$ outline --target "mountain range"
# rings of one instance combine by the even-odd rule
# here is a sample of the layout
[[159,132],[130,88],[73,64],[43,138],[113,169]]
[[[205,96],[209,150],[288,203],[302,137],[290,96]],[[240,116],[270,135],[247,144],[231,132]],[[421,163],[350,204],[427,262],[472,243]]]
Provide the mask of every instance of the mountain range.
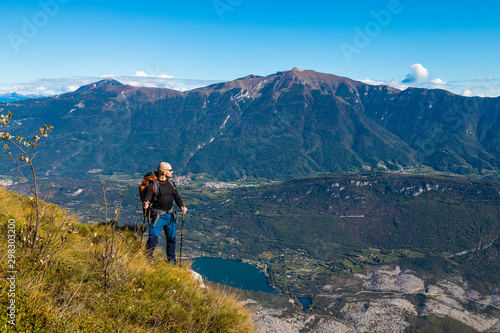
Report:
[[[109,78],[83,87],[73,92],[46,98],[32,99],[0,104],[0,113],[12,112],[16,115],[9,127],[13,134],[34,135],[42,124],[54,125],[54,129],[37,159],[37,165],[44,173],[52,175],[80,175],[96,169],[105,173],[144,173],[153,168],[162,160],[171,162],[178,174],[204,173],[222,180],[249,179],[290,179],[323,173],[376,170],[398,170],[424,165],[436,170],[464,174],[496,174],[500,168],[500,98],[462,97],[446,91],[409,88],[403,91],[386,86],[369,85],[343,77],[295,68],[263,77],[253,75],[184,92],[162,88],[133,87]],[[10,166],[2,165],[0,172],[6,172]]]
[[4,103],[13,102],[25,99],[33,98],[37,98],[39,96],[33,95],[23,95],[13,92],[15,93],[8,93],[0,94],[0,103]]

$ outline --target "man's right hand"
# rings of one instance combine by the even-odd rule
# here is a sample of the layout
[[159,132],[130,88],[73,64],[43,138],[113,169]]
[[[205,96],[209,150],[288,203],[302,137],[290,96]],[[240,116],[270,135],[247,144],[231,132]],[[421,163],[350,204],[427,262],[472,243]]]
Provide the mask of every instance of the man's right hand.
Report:
[[148,209],[150,204],[148,201],[144,201],[143,203],[143,207],[144,209]]

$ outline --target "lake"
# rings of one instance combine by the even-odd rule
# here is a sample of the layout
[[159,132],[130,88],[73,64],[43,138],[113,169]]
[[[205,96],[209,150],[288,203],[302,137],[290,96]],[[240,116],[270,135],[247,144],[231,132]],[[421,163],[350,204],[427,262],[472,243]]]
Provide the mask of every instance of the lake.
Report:
[[[243,290],[247,290],[257,292],[264,292],[274,294],[278,292],[270,286],[264,273],[252,265],[238,261],[217,258],[205,257],[201,257],[193,259],[192,269],[208,280]],[[311,303],[311,299],[307,297],[297,297],[302,306],[302,310],[305,311],[310,308]]]
[[193,259],[192,269],[208,280],[236,288],[257,292],[276,293],[278,292],[276,290],[269,286],[268,281],[264,273],[252,265],[238,261],[206,257],[201,257]]

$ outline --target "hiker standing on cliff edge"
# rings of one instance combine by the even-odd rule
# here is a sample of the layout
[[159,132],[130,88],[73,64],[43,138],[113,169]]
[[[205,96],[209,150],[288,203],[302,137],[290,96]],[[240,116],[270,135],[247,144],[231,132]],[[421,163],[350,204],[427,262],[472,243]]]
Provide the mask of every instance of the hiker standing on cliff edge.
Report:
[[176,241],[175,237],[176,233],[176,221],[173,206],[174,201],[181,210],[182,214],[186,214],[187,210],[178,192],[175,184],[172,180],[173,171],[171,165],[165,162],[161,162],[158,168],[157,175],[157,182],[151,182],[148,186],[146,190],[145,200],[143,202],[143,209],[150,209],[151,218],[151,222],[149,226],[149,237],[146,244],[146,250],[147,256],[151,259],[155,248],[157,245],[160,232],[163,228],[166,238],[166,244],[167,260],[175,265],[176,259],[175,251]]

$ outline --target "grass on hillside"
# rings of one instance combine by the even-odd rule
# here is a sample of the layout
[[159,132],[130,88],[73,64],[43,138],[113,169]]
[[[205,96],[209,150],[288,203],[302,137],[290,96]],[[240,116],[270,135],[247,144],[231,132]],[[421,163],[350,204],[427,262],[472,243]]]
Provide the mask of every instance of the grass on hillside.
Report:
[[[130,231],[117,230],[114,240],[113,251],[108,251],[109,257],[105,257],[106,226],[86,225],[77,222],[75,217],[68,216],[55,205],[43,204],[44,218],[39,240],[33,253],[23,235],[29,222],[29,199],[0,189],[0,233],[2,258],[0,263],[1,281],[0,308],[0,329],[5,332],[254,332],[251,315],[244,307],[240,306],[237,297],[226,290],[218,290],[213,287],[203,288],[192,278],[190,269],[168,264],[160,258],[155,258],[151,264],[146,261],[139,242]],[[15,256],[16,263],[15,292],[6,278],[10,277],[12,269],[8,267],[8,220],[15,220],[16,243]],[[9,324],[8,305],[15,300],[15,326]],[[104,275],[105,271],[108,278],[105,285]],[[108,237],[112,228],[108,227]]]

